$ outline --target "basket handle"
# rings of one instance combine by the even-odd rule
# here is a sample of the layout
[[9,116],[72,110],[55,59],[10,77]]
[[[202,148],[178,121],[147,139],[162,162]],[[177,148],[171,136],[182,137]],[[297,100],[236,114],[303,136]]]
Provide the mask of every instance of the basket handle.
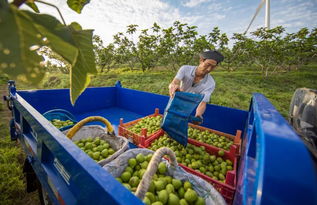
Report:
[[76,134],[79,129],[83,127],[86,123],[94,121],[98,121],[103,122],[106,126],[109,133],[114,136],[114,130],[111,124],[107,119],[100,116],[90,116],[92,117],[88,117],[82,120],[72,127],[68,132],[66,136],[70,139]]
[[143,176],[140,183],[137,188],[135,195],[140,199],[143,200],[145,195],[145,194],[149,188],[150,184],[151,181],[153,176],[156,172],[158,168],[159,162],[160,164],[161,159],[164,155],[168,155],[172,166],[177,167],[178,165],[175,154],[174,153],[171,149],[166,147],[162,147],[155,152],[148,166],[146,171]]

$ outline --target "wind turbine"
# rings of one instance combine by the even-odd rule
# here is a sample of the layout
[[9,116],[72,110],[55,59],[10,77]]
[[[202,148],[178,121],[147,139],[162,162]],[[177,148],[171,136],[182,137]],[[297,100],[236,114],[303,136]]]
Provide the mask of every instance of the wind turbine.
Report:
[[265,13],[265,27],[266,29],[270,29],[270,0],[261,0],[261,1],[258,7],[257,8],[255,13],[252,19],[245,32],[243,33],[246,34],[253,22],[256,17],[263,6],[265,2],[266,6]]

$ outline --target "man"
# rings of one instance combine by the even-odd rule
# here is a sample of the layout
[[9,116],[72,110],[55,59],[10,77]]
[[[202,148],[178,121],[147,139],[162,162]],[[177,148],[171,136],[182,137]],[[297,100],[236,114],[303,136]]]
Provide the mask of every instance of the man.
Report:
[[215,86],[215,81],[209,73],[215,69],[218,64],[224,60],[224,56],[220,52],[216,51],[210,51],[201,52],[200,56],[199,65],[197,66],[193,66],[185,65],[180,68],[177,74],[169,86],[169,93],[170,97],[173,97],[174,93],[179,90],[181,91],[200,94],[204,95],[202,102],[198,106],[196,110],[196,117],[203,119],[202,115],[204,114],[206,107],[207,102],[209,102],[211,94],[214,90]]

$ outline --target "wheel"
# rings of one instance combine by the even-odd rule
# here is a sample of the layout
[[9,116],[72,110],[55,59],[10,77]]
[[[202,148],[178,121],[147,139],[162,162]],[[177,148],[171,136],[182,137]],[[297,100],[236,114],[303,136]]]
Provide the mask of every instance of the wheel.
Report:
[[49,198],[47,191],[43,188],[39,182],[38,183],[38,192],[41,205],[52,205],[52,203]]

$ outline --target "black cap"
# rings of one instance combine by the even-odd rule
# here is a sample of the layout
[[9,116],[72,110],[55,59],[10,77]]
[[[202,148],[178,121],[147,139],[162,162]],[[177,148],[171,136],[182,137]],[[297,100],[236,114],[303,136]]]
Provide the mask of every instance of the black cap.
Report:
[[217,63],[218,64],[224,60],[224,56],[219,52],[214,50],[207,50],[209,51],[205,51],[200,54],[200,57],[204,59],[211,59],[216,61]]

